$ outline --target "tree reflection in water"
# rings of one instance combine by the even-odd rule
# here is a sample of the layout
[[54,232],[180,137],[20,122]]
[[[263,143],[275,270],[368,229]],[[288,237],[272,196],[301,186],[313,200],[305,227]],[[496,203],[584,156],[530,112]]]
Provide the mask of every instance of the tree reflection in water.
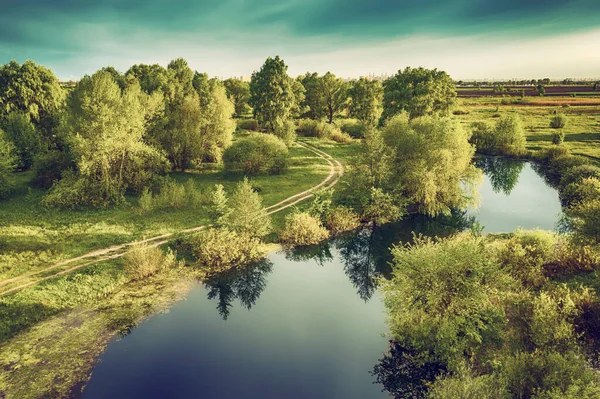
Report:
[[480,168],[489,179],[493,190],[496,193],[503,193],[509,196],[516,185],[525,164],[524,162],[500,157],[482,157],[476,159],[475,163],[478,168]]
[[243,267],[237,268],[211,276],[203,281],[204,286],[208,289],[208,299],[211,300],[217,298],[217,310],[224,320],[228,318],[233,301],[237,298],[244,307],[250,310],[266,287],[267,282],[265,277],[272,271],[273,263],[267,258]]

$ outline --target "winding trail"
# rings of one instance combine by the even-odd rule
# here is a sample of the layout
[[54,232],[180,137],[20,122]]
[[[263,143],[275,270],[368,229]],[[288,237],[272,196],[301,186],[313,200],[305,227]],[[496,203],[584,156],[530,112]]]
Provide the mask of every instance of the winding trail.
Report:
[[[141,243],[145,243],[152,247],[160,246],[168,242],[169,238],[178,233],[189,233],[203,230],[211,225],[203,225],[182,230],[178,232],[164,234],[141,240],[112,246],[96,250],[77,257],[61,261],[44,269],[26,273],[0,282],[0,297],[37,284],[61,275],[67,274],[89,265],[117,258],[124,256],[130,246]],[[330,172],[323,181],[316,185],[266,208],[269,215],[282,211],[313,196],[315,191],[321,188],[327,189],[333,187],[340,179],[344,172],[344,165],[329,154],[307,143],[297,142],[298,145],[314,153],[327,162],[330,167]]]

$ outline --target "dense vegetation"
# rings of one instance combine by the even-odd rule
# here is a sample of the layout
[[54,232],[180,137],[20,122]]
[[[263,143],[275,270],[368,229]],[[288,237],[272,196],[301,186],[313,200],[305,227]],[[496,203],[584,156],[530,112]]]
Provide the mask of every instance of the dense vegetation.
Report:
[[[29,349],[29,341],[53,335],[33,326],[51,326],[88,305],[95,312],[82,330],[96,334],[91,362],[109,336],[164,306],[182,279],[199,278],[204,281],[262,258],[269,242],[276,239],[289,246],[317,244],[332,236],[368,224],[371,230],[416,214],[452,218],[476,202],[481,169],[497,169],[493,159],[473,161],[477,154],[530,158],[559,192],[565,209],[564,234],[519,231],[497,237],[470,233],[442,239],[418,237],[409,246],[394,246],[392,278],[382,285],[393,339],[390,351],[377,372],[379,382],[396,397],[511,397],[518,398],[599,397],[600,384],[592,367],[596,362],[600,301],[595,290],[572,283],[584,275],[587,287],[599,265],[600,221],[600,172],[597,148],[582,132],[594,124],[595,109],[517,108],[527,103],[504,99],[458,101],[456,85],[444,71],[406,68],[384,82],[363,78],[347,82],[329,72],[290,77],[283,59],[269,57],[248,83],[233,78],[222,82],[192,70],[184,59],[173,60],[167,66],[138,64],[122,74],[109,66],[81,79],[73,88],[63,88],[51,71],[30,61],[0,66],[0,199],[5,206],[0,241],[0,284],[90,250],[202,225],[206,228],[179,234],[164,247],[141,243],[132,246],[122,260],[111,261],[105,269],[93,265],[68,276],[56,277],[0,298],[0,353],[9,360],[0,364],[15,373],[0,378],[0,393],[21,393],[28,372],[45,374],[28,396],[62,396],[91,364],[61,368],[65,355],[49,365],[19,357]],[[318,184],[330,170],[295,142],[296,137],[323,147],[344,163],[345,172],[335,190],[315,191],[313,200],[272,218],[264,204],[274,204]],[[491,181],[508,195],[516,178],[510,169],[508,183]],[[69,333],[69,356],[81,352],[81,343]],[[367,298],[376,288],[374,281],[360,295]],[[540,93],[549,83],[537,81]]]

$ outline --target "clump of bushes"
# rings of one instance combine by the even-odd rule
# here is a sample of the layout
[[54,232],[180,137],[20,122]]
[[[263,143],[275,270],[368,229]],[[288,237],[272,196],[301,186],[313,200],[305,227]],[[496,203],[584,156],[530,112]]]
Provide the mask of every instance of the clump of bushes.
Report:
[[270,134],[253,134],[248,137],[238,140],[225,150],[223,157],[224,166],[226,171],[231,172],[242,172],[247,175],[268,174],[280,174],[286,169],[288,162],[288,150],[286,145],[282,140],[275,136]]
[[300,136],[307,137],[313,137],[329,139],[336,140],[334,137],[335,135],[338,140],[345,136],[342,131],[334,125],[321,121],[313,120],[309,119],[305,119],[300,121],[297,131]]
[[124,255],[125,269],[130,279],[134,281],[143,279],[167,269],[174,267],[178,264],[175,253],[170,249],[165,253],[158,247],[148,245],[147,243],[138,243],[133,245],[131,249]]
[[338,234],[344,232],[354,230],[360,226],[360,219],[358,215],[351,209],[347,207],[343,206],[339,206],[331,209],[328,213],[326,219],[327,228],[334,234]]
[[503,117],[493,126],[485,122],[475,122],[471,125],[472,131],[472,135],[470,141],[476,148],[478,152],[491,155],[500,155],[517,156],[521,155],[525,152],[526,140],[523,128],[520,120],[517,115],[508,115]]
[[11,142],[5,137],[4,132],[0,129],[0,199],[6,198],[10,195],[14,188],[15,182],[12,174],[17,164],[17,159],[14,153],[15,149]]
[[560,128],[564,128],[566,125],[567,121],[567,117],[563,114],[557,114],[552,117],[550,123],[550,127],[557,129]]
[[296,139],[296,129],[294,121],[290,120],[286,120],[276,125],[274,129],[273,134],[284,142],[286,146],[290,146]]
[[153,194],[148,187],[144,188],[138,201],[140,213],[145,213],[153,211],[174,208],[179,209],[187,206],[192,207],[199,206],[202,202],[201,192],[193,179],[189,179],[183,184],[178,184],[175,180],[168,178],[163,178],[159,184],[158,193]]
[[245,233],[240,233],[224,228],[209,228],[179,242],[178,245],[192,254],[195,259],[195,265],[202,268],[209,272],[217,272],[227,270],[233,267],[241,266],[263,258],[263,252],[261,248],[261,240]]
[[563,144],[565,136],[565,135],[563,131],[558,131],[560,132],[553,133],[552,138],[552,143],[555,145],[559,145]]
[[366,129],[364,125],[356,120],[348,119],[343,121],[340,125],[340,130],[345,133],[349,134],[353,138],[365,138]]
[[329,234],[327,230],[323,226],[318,218],[306,212],[294,212],[286,216],[285,221],[285,226],[283,231],[280,235],[281,242],[292,245],[311,245],[316,244],[328,238]]
[[237,128],[241,130],[257,131],[259,130],[258,121],[255,119],[238,119],[237,122]]
[[343,132],[340,129],[336,128],[332,131],[330,138],[332,140],[338,143],[345,144],[351,143],[353,141],[352,137],[348,134]]

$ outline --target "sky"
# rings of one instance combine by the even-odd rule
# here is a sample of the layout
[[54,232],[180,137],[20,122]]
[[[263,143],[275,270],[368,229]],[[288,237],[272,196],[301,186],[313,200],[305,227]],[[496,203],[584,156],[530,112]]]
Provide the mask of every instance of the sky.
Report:
[[406,66],[436,68],[447,71],[454,79],[569,78],[600,78],[600,0],[170,0],[114,0],[96,1],[74,0],[0,0],[0,62],[33,60],[50,68],[63,80],[77,79],[110,64],[124,73],[131,65],[141,63],[158,63],[165,66],[173,58],[184,57],[193,69],[218,77],[247,76],[259,69],[267,57],[278,55],[284,59],[292,76],[314,71],[321,73],[328,71],[343,77],[356,77],[371,74],[392,74]]

